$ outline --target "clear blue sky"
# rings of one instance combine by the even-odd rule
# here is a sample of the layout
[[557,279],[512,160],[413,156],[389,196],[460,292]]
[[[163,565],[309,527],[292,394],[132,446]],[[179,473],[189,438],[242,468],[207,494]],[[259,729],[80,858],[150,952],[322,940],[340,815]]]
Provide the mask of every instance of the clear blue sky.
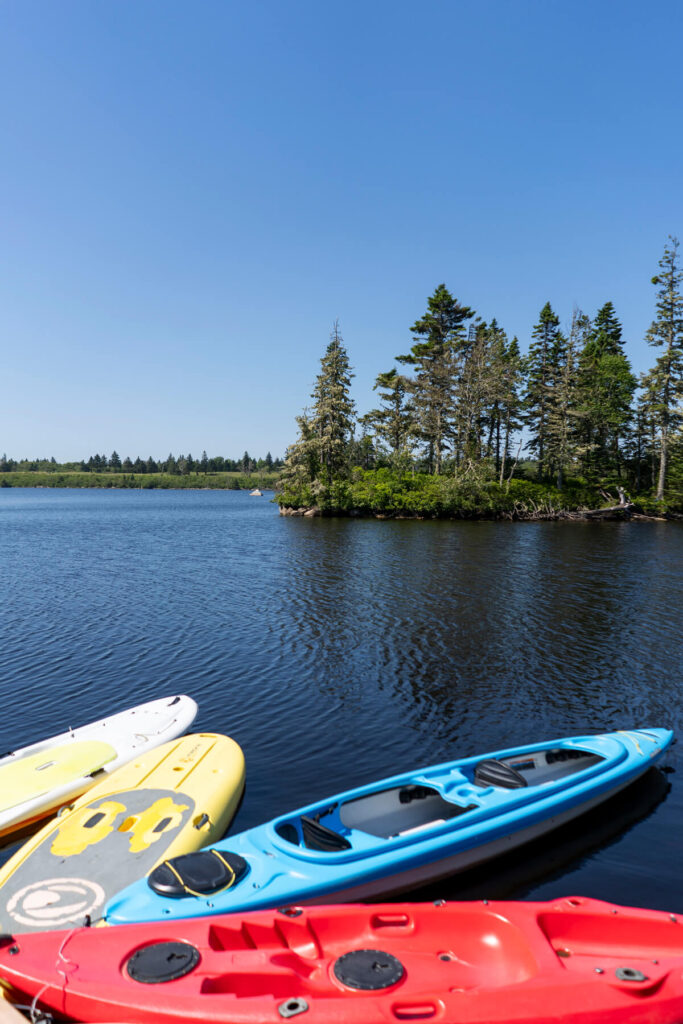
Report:
[[575,303],[591,316],[606,300],[614,301],[635,370],[648,369],[656,354],[642,340],[653,315],[655,290],[650,282],[669,234],[683,234],[682,3],[621,0],[350,0],[337,4],[291,0],[58,0],[1,0],[0,5],[1,216],[0,329],[1,373],[0,454],[68,460],[115,449],[122,455],[281,453],[295,437],[295,417],[306,404],[336,316],[356,374],[354,392],[360,413],[372,407],[374,378],[412,345],[409,328],[440,281],[487,320],[494,316],[525,350],[540,308],[548,299],[565,324]]

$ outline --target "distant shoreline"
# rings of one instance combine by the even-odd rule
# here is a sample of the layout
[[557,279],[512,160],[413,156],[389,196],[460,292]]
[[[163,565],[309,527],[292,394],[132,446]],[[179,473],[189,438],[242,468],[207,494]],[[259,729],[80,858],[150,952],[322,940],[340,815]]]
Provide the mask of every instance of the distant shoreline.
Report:
[[50,472],[40,471],[13,471],[0,474],[0,488],[21,488],[116,489],[149,490],[156,489],[187,490],[252,490],[256,488],[270,491],[275,489],[277,475],[264,473],[247,474],[233,473],[219,473],[213,474],[193,473],[185,475],[161,473],[149,474],[61,471]]

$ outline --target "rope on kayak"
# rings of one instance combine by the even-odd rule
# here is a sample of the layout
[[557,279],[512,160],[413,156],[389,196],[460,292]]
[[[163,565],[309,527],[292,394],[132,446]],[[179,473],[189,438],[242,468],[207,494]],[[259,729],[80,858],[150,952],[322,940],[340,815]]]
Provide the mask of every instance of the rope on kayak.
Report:
[[[65,968],[60,965],[60,960],[66,964],[75,964],[64,953],[65,947],[73,935],[81,929],[77,927],[70,930],[65,937],[60,946],[55,963],[55,968],[57,973],[62,976],[63,980],[62,990],[63,992],[67,982],[67,973]],[[32,1024],[39,1024],[43,1021],[52,1021],[52,1015],[36,1009],[41,997],[52,986],[48,982],[37,992],[29,1008],[29,1013]]]

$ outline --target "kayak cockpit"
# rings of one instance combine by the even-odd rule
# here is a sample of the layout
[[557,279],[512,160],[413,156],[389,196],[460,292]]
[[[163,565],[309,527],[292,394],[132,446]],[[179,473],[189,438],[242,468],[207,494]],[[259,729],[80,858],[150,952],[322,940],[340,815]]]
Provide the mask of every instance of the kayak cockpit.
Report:
[[361,833],[382,839],[388,839],[436,826],[476,808],[478,804],[473,803],[463,806],[445,799],[435,787],[419,784],[406,784],[377,791],[346,801],[340,805],[334,804],[310,815],[304,814],[277,824],[276,831],[279,837],[292,844],[321,852],[338,852],[353,848],[352,833]]
[[[556,747],[497,759],[488,759],[480,762],[474,767],[473,780],[476,785],[499,785],[505,788],[514,788],[539,785],[560,780],[585,770],[605,760],[603,756],[592,751],[574,747]],[[499,765],[505,770],[499,781],[489,781],[491,775],[484,767],[495,763]],[[511,781],[518,776],[517,782]]]
[[494,800],[498,802],[506,790],[521,790],[564,779],[604,761],[604,757],[592,751],[579,748],[555,747],[443,768],[437,773],[417,776],[411,781],[366,793],[281,820],[274,825],[278,838],[299,848],[325,853],[337,853],[367,846],[362,836],[388,840],[435,829]]

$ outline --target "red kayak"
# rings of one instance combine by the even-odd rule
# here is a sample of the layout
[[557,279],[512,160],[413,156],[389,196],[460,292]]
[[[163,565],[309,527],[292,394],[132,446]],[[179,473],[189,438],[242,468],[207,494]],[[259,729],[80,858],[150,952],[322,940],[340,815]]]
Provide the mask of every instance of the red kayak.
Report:
[[674,914],[621,907],[590,899],[570,898],[546,903],[501,902],[320,906],[166,922],[4,936],[0,954],[0,975],[14,1002],[30,1002],[61,1017],[94,1022],[229,1022],[233,1024],[271,1024],[299,1016],[302,1024],[417,1022],[517,1022],[527,1024],[679,1024],[683,1019],[683,925]]

